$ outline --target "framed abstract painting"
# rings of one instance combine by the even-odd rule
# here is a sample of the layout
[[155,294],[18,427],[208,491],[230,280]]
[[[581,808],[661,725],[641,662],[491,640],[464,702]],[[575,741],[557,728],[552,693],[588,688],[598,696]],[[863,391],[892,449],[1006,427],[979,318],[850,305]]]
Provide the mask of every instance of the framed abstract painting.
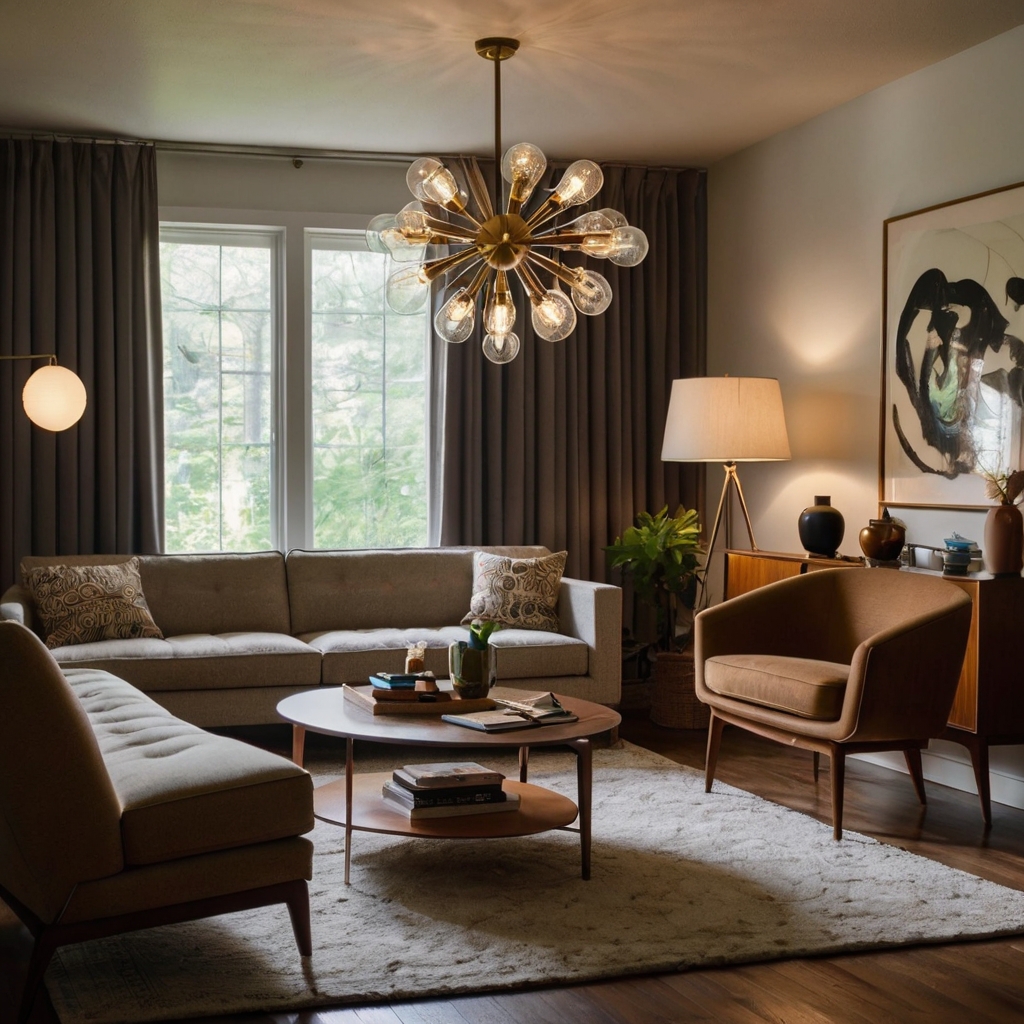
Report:
[[884,222],[884,270],[879,502],[897,507],[987,508],[992,504],[985,496],[985,474],[999,475],[1024,465],[1024,182],[889,219]]

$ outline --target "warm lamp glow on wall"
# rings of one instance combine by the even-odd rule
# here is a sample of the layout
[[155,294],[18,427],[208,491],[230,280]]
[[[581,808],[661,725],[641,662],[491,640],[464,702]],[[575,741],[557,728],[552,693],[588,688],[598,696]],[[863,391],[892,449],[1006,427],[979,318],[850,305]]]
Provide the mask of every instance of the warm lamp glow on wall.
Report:
[[87,395],[83,382],[74,372],[57,364],[55,354],[35,354],[31,355],[10,355],[0,356],[4,360],[27,359],[49,359],[49,364],[37,370],[28,378],[22,393],[23,407],[28,418],[39,427],[54,432],[66,430],[79,421],[84,413],[87,403]]
[[673,381],[662,451],[662,461],[701,462],[722,462],[726,473],[707,553],[709,562],[717,538],[728,493],[733,486],[737,491],[752,549],[757,550],[749,514],[738,475],[737,462],[790,460],[791,456],[779,384],[775,378],[725,377],[686,378]]

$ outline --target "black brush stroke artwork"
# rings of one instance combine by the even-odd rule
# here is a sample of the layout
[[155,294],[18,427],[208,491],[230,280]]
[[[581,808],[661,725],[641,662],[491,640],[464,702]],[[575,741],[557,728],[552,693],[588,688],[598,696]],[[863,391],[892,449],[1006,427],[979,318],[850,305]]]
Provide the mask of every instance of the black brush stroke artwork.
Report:
[[[892,410],[893,426],[905,454],[921,472],[940,475],[950,479],[978,469],[978,456],[972,431],[975,394],[981,381],[1024,408],[1024,341],[1005,333],[1008,323],[985,288],[973,279],[949,281],[940,269],[933,268],[922,273],[911,290],[898,322],[894,366],[918,417],[924,441],[941,456],[941,467],[930,466],[914,449],[901,426],[895,403]],[[928,341],[919,366],[915,366],[909,334],[920,312],[929,312]],[[976,367],[983,364],[987,352],[1000,353],[1006,345],[1013,369],[1000,368],[978,377]],[[1006,282],[1006,297],[1018,310],[1024,301],[1024,279],[1014,276]],[[964,319],[955,307],[965,307],[971,315]]]

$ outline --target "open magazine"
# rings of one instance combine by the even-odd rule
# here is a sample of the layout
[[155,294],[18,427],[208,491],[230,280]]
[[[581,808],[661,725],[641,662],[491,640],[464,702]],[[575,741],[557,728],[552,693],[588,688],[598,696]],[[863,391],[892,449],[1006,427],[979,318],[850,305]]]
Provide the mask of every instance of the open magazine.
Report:
[[524,692],[515,700],[498,698],[494,698],[499,707],[513,711],[526,720],[542,724],[553,724],[561,722],[572,722],[578,720],[574,714],[563,707],[556,696],[550,692]]

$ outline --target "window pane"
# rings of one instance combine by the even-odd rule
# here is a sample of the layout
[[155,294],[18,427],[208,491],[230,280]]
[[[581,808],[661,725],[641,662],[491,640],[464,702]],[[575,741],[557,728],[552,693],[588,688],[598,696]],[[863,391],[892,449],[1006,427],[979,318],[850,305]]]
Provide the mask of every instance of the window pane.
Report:
[[386,257],[364,250],[313,249],[311,263],[312,374],[314,545],[319,548],[425,545],[427,538],[426,451],[426,362],[429,322],[427,313],[400,317],[385,308],[383,293],[386,273]]
[[232,246],[209,243],[185,243],[161,241],[161,262],[164,335],[166,535],[167,552],[265,549],[272,546],[270,513],[272,412],[271,375],[273,344],[271,248],[267,247]]

